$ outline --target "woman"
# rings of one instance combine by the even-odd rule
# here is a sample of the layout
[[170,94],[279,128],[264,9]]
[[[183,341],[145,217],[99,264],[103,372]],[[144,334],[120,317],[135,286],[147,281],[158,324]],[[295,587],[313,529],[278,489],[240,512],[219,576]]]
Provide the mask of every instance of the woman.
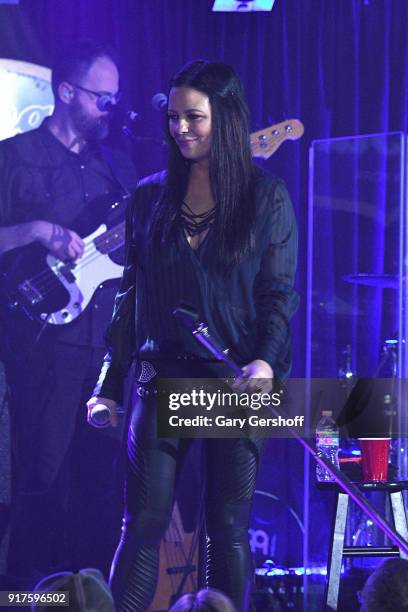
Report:
[[[111,425],[116,425],[116,405],[122,401],[122,382],[133,356],[137,358],[139,387],[129,426],[125,516],[121,540],[113,562],[111,584],[120,611],[147,610],[155,591],[159,546],[170,519],[177,475],[189,440],[157,439],[154,377],[187,378],[223,376],[226,371],[212,362],[204,348],[171,315],[180,302],[191,304],[208,324],[212,334],[242,366],[244,376],[235,383],[239,389],[271,391],[273,376],[287,376],[291,359],[289,321],[298,304],[293,284],[296,261],[296,228],[289,196],[282,182],[268,177],[253,165],[250,151],[247,108],[240,82],[233,70],[225,63],[197,60],[186,66],[172,79],[168,103],[169,170],[141,181],[129,210],[127,226],[127,263],[108,336],[109,350],[94,396],[88,404],[89,411],[99,403],[109,407]],[[207,586],[218,588],[231,597],[238,610],[248,610],[251,581],[251,561],[248,537],[250,510],[259,460],[260,441],[245,439],[207,439],[206,444],[206,476],[205,523],[207,542],[206,575]]]

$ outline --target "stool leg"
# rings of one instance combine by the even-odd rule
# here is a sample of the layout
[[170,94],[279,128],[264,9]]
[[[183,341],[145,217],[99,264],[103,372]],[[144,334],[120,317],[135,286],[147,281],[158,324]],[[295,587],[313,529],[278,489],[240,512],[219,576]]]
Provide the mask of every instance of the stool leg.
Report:
[[325,597],[326,605],[329,610],[337,610],[338,599],[340,584],[341,570],[345,535],[345,531],[349,498],[348,494],[340,492],[337,495],[335,517],[333,527],[333,534],[330,545],[327,573],[326,590]]
[[[391,505],[395,528],[399,535],[401,535],[408,543],[408,530],[407,519],[404,504],[402,490],[397,492],[391,492],[390,497]],[[402,550],[399,555],[403,558],[408,558],[408,554],[407,556]]]

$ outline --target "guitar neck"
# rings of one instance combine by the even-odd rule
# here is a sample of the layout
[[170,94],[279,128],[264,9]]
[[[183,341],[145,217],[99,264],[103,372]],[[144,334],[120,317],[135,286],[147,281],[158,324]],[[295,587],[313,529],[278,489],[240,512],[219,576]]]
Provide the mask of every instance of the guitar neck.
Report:
[[113,228],[107,231],[103,235],[99,236],[94,239],[94,243],[97,250],[103,254],[108,254],[116,250],[124,245],[125,239],[125,223],[124,221],[119,224]]
[[[291,120],[287,120],[251,134],[251,149],[253,157],[260,157],[267,160],[285,140],[295,140],[299,138],[303,135],[304,129],[303,124],[296,118]],[[112,228],[94,239],[94,243],[97,250],[101,253],[106,255],[116,250],[125,244],[125,221]]]
[[284,141],[289,140],[296,140],[302,136],[304,132],[304,125],[297,119],[290,119],[250,134],[250,140],[252,155],[266,160],[275,152]]

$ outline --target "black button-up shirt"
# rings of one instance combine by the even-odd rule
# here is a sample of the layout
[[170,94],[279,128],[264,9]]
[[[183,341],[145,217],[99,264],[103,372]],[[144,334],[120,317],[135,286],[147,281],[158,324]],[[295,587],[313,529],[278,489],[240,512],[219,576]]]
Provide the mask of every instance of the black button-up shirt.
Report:
[[[0,142],[0,226],[8,226],[38,220],[46,220],[76,231],[82,237],[87,236],[110,216],[112,204],[121,199],[126,189],[136,183],[136,173],[133,165],[127,157],[119,152],[111,151],[101,145],[87,146],[77,155],[64,146],[48,129],[45,121],[40,128]],[[60,341],[83,345],[104,346],[104,335],[111,313],[114,296],[118,283],[110,281],[104,289],[97,291],[90,305],[73,323],[53,331]],[[4,269],[16,255],[16,249],[0,258],[0,267]],[[122,204],[122,213],[118,210],[113,224],[119,223],[126,204]]]

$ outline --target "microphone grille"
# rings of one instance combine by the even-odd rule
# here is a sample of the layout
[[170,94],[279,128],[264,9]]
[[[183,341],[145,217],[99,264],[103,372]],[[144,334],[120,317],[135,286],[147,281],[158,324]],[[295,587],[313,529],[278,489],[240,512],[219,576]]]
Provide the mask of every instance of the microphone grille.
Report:
[[167,96],[163,93],[159,93],[155,94],[152,98],[151,102],[154,109],[159,111],[163,109],[163,107],[167,104],[168,100]]
[[112,103],[111,97],[108,95],[102,95],[97,99],[96,104],[97,108],[102,112],[104,112],[110,110]]

